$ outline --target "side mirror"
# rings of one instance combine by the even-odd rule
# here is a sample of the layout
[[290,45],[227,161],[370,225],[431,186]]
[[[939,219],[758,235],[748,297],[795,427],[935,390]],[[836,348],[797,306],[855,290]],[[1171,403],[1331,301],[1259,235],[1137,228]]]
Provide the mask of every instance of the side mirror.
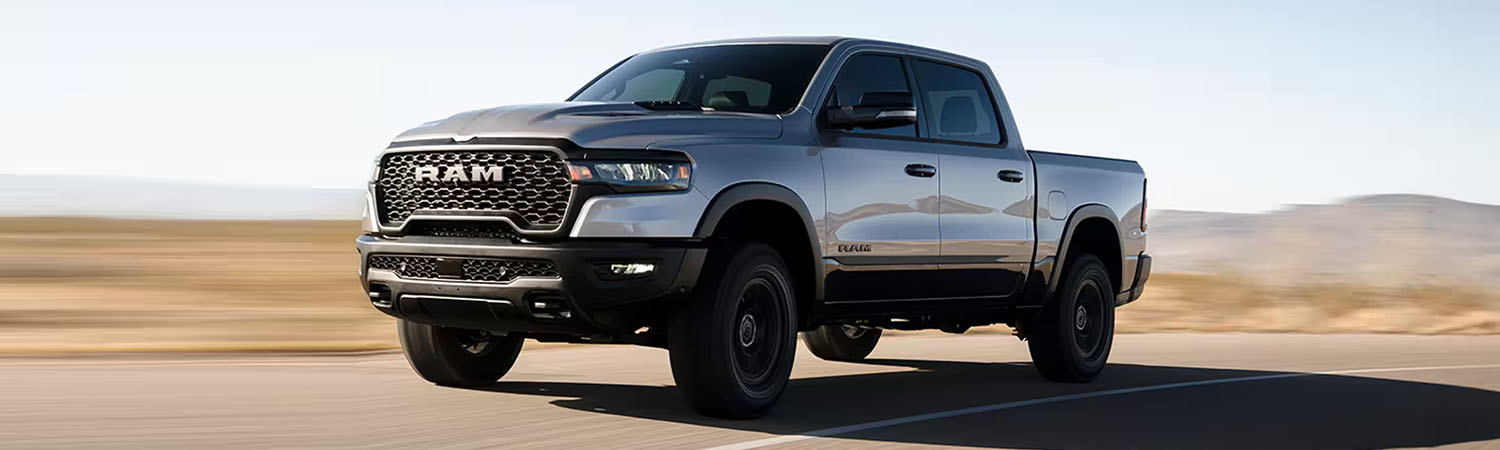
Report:
[[825,111],[827,123],[834,128],[845,129],[861,128],[866,129],[878,129],[898,127],[916,123],[917,115],[911,92],[868,92],[861,96],[858,105],[845,107],[831,106]]

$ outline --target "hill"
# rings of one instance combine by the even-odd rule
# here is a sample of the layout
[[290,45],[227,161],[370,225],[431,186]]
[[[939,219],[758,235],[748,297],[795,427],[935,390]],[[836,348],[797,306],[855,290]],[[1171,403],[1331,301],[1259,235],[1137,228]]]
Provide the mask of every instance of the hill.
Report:
[[357,189],[331,189],[255,186],[210,185],[128,178],[61,175],[0,175],[0,217],[53,217],[57,216],[166,219],[357,219],[362,211],[363,192]]
[[1399,286],[1467,284],[1490,285],[1500,278],[1500,216],[1500,206],[1464,202],[1440,197],[1401,194],[1357,197],[1328,205],[1297,205],[1264,214],[1239,214],[1168,210],[1155,212],[1149,220],[1150,246],[1158,272],[1230,274],[1279,285],[1296,285],[1341,281],[1391,287]]

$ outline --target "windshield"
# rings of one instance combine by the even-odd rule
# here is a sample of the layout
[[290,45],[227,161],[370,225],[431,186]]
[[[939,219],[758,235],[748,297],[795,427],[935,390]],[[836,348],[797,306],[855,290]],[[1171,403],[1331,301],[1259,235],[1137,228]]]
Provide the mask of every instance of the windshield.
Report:
[[632,102],[674,102],[720,110],[765,113],[788,113],[796,106],[812,77],[829,50],[827,45],[788,44],[784,45],[726,45],[669,50],[636,55],[611,69],[573,97],[569,101]]

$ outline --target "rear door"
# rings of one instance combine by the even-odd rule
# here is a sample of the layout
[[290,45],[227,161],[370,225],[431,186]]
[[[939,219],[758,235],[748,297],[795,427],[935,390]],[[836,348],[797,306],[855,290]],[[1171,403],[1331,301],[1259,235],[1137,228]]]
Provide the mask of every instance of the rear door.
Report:
[[1007,146],[1007,138],[987,78],[974,69],[920,58],[911,58],[911,66],[918,88],[921,116],[925,124],[923,136],[939,159],[942,173],[939,198],[941,267],[947,281],[955,285],[952,295],[977,297],[1004,297],[1018,292],[1031,258],[1033,241],[1032,168],[1029,158],[1019,146]]
[[[826,187],[825,296],[828,302],[912,299],[930,296],[931,278],[936,272],[940,248],[938,197],[940,177],[938,173],[939,157],[918,140],[916,125],[882,129],[836,130],[820,124],[819,131]],[[877,53],[858,53],[844,61],[824,106],[853,105],[869,92],[912,92],[906,67],[900,56]]]

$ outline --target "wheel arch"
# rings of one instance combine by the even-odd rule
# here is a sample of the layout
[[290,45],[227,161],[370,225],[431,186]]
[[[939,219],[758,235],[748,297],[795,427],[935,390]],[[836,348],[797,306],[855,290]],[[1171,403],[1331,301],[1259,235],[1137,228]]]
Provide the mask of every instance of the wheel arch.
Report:
[[1093,253],[1105,263],[1115,290],[1119,290],[1125,277],[1123,270],[1125,258],[1122,248],[1123,238],[1118,218],[1110,208],[1105,205],[1096,203],[1081,205],[1074,209],[1070,214],[1059,245],[1056,260],[1050,269],[1045,294],[1045,301],[1050,301],[1059,285],[1064,271],[1072,258],[1085,253]]
[[[695,230],[694,237],[705,239],[720,237],[746,237],[766,241],[784,255],[796,287],[799,327],[804,328],[810,323],[810,315],[814,307],[823,297],[823,280],[818,271],[821,254],[821,243],[816,234],[814,221],[803,200],[792,190],[782,185],[765,182],[744,182],[721,189],[710,201]],[[754,227],[745,225],[755,221],[768,226]]]

